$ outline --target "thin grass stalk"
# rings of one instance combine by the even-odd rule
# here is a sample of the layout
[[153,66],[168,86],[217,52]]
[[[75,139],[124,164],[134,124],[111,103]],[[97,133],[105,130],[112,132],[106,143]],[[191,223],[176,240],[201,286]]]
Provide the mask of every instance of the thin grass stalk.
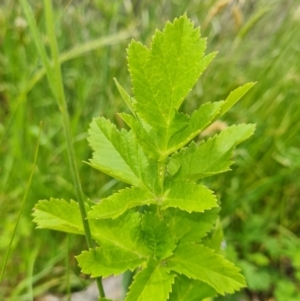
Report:
[[[33,285],[36,284],[53,270],[54,266],[63,259],[64,253],[60,253],[53,258],[49,260],[43,270],[39,271],[34,275],[32,277],[31,281]],[[21,281],[18,284],[14,289],[8,301],[13,300],[13,301],[18,300],[22,294],[23,291],[26,290],[27,284],[27,280],[26,278]]]
[[35,151],[33,165],[29,178],[25,192],[25,193],[23,197],[21,206],[16,222],[7,250],[5,256],[0,276],[0,285],[2,282],[3,278],[6,267],[9,257],[11,251],[12,245],[18,226],[23,212],[29,189],[31,185],[32,180],[36,164],[38,153],[42,128],[42,124],[41,122],[39,132],[38,139]]
[[[85,206],[84,195],[82,190],[78,167],[77,164],[74,146],[73,145],[73,141],[71,133],[69,117],[65,96],[59,59],[59,55],[56,37],[55,32],[53,11],[52,4],[52,0],[44,0],[44,2],[46,13],[46,21],[48,34],[49,36],[54,66],[53,72],[54,86],[56,90],[56,96],[58,105],[62,116],[64,129],[65,134],[71,172],[75,188],[76,195],[78,202],[86,239],[87,243],[89,249],[94,247],[89,224],[87,219],[87,215]],[[96,280],[99,291],[101,297],[105,297],[104,290],[102,284],[101,277],[95,279]]]
[[[33,14],[26,0],[20,0],[24,11],[37,48],[39,54],[43,62],[44,68],[45,68],[50,87],[57,101],[58,106],[62,116],[65,135],[70,166],[72,176],[76,195],[78,202],[88,248],[93,248],[94,246],[89,225],[85,208],[84,196],[81,185],[73,143],[68,112],[65,97],[60,65],[58,49],[55,33],[54,26],[53,9],[51,0],[44,0],[46,12],[46,21],[48,33],[50,40],[51,50],[53,58],[53,69],[51,65],[44,47],[41,42]],[[103,297],[105,296],[101,278],[101,277],[95,279],[96,280],[100,296]]]
[[54,81],[53,78],[53,73],[51,65],[46,51],[41,41],[41,40],[38,29],[36,25],[35,18],[31,9],[29,5],[26,0],[21,0],[21,4],[25,14],[33,39],[38,52],[43,64],[46,71],[47,76],[50,87],[55,94],[55,90],[56,91],[53,86]]
[[[84,55],[87,53],[106,46],[118,43],[123,40],[127,39],[135,35],[134,29],[130,28],[127,30],[125,30],[118,33],[109,35],[87,42],[83,44],[77,45],[71,49],[64,52],[60,54],[59,59],[60,64],[64,63],[68,61]],[[42,59],[43,65],[29,80],[16,99],[17,99],[16,104],[7,125],[5,129],[4,134],[0,142],[0,146],[2,145],[7,137],[10,128],[13,122],[14,117],[17,110],[20,104],[25,100],[27,95],[42,78],[46,75],[51,74],[52,71],[51,66],[52,62],[49,63],[49,61],[45,51],[43,47],[40,47],[40,43],[36,43],[36,46],[40,55]],[[24,11],[30,27],[31,31],[36,31],[36,27],[34,25],[34,18],[31,11],[27,9]],[[54,88],[50,87],[55,93]],[[38,39],[38,36],[35,32],[35,35]],[[47,68],[43,66],[48,66]],[[51,81],[52,84],[52,78]]]
[[66,263],[67,275],[66,279],[67,293],[67,301],[71,301],[71,294],[70,277],[70,263],[69,258],[70,242],[70,235],[68,232],[67,236],[67,240],[68,252],[66,258]]
[[53,58],[54,64],[54,68],[53,72],[55,76],[54,77],[54,89],[56,90],[57,102],[62,116],[64,129],[66,138],[67,149],[69,157],[69,161],[71,170],[71,174],[74,182],[76,195],[78,199],[80,209],[82,216],[84,228],[86,232],[85,234],[87,238],[88,247],[92,249],[93,245],[91,235],[88,222],[86,219],[86,212],[84,202],[84,198],[80,180],[79,175],[78,169],[76,161],[75,151],[73,145],[73,139],[71,133],[69,116],[66,103],[59,60],[58,59],[58,52],[57,43],[54,30],[53,18],[52,5],[51,1],[45,0],[47,29],[50,38],[51,50]]
[[27,290],[27,300],[33,301],[34,300],[33,285],[33,277],[34,267],[35,261],[37,257],[39,249],[39,245],[38,247],[31,251],[29,258],[29,265],[27,279],[27,286],[26,284]]

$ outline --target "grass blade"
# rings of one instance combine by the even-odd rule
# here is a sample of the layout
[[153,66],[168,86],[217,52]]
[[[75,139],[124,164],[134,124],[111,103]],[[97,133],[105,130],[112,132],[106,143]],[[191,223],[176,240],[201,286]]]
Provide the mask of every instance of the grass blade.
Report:
[[28,193],[32,180],[36,164],[39,146],[41,133],[42,127],[42,122],[40,125],[40,129],[38,137],[37,145],[36,146],[34,158],[33,165],[29,178],[25,192],[24,196],[22,200],[21,208],[19,212],[15,226],[13,232],[4,260],[0,276],[0,285],[2,282],[3,278],[6,267],[8,261],[12,246],[13,241],[23,212]]
[[[32,13],[28,4],[25,0],[21,0],[21,3],[27,18],[36,46],[44,65],[49,83],[50,86],[57,101],[58,106],[62,116],[64,129],[71,172],[76,194],[77,200],[78,201],[88,248],[92,248],[94,246],[88,221],[86,218],[86,211],[84,201],[84,196],[81,185],[74,147],[73,146],[73,141],[71,133],[69,117],[65,96],[61,71],[61,64],[59,60],[59,54],[55,32],[53,10],[51,0],[44,0],[46,18],[46,22],[53,60],[53,69],[52,69],[44,47],[43,46],[39,37],[38,30]],[[104,290],[102,285],[101,278],[97,278],[96,280],[101,298],[104,297]]]

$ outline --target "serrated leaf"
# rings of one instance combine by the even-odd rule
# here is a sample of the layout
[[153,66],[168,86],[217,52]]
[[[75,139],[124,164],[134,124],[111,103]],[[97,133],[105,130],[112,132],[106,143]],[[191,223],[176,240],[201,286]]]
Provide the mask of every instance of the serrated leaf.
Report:
[[168,301],[198,301],[202,300],[206,298],[213,297],[216,295],[216,291],[210,286],[205,283],[198,280],[190,279],[183,275],[180,275],[176,277],[175,282],[172,288],[172,292]]
[[137,267],[145,261],[145,258],[137,256],[134,252],[130,251],[126,251],[121,249],[117,246],[110,245],[112,246],[105,245],[104,247],[99,247],[92,249],[88,251],[83,251],[79,256],[75,256],[81,269],[84,274],[91,274],[92,277],[100,277],[98,276],[106,277],[112,275],[117,275],[129,270],[133,271]]
[[98,220],[94,219],[90,220],[91,231],[93,237],[102,247],[82,253],[78,258],[79,264],[84,273],[91,273],[93,277],[102,276],[107,276],[111,274],[118,274],[128,269],[133,270],[143,262],[147,261],[150,253],[144,244],[141,237],[140,224],[141,222],[139,213],[130,211],[128,211],[116,219],[106,219]]
[[168,259],[167,264],[168,268],[186,276],[190,278],[202,281],[213,287],[217,292],[223,295],[226,293],[231,293],[242,288],[246,285],[244,277],[239,272],[240,270],[222,256],[216,253],[212,250],[202,245],[190,244],[180,244],[174,251],[174,255]]
[[185,114],[174,111],[174,116],[169,125],[168,126],[168,131],[166,132],[160,130],[156,131],[148,127],[148,132],[145,128],[147,125],[136,118],[130,115],[123,113],[119,114],[124,121],[132,128],[140,143],[144,150],[151,158],[163,160],[169,154],[170,150],[164,150],[165,146],[165,141],[169,141],[175,134],[182,131],[189,126],[189,116]]
[[133,114],[134,115],[135,115],[135,111],[134,111],[132,99],[124,89],[119,83],[115,77],[114,79],[115,83],[122,98],[130,110]]
[[[146,247],[142,244],[140,228],[140,224],[141,222],[139,213],[128,211],[118,218],[105,220],[90,219],[89,222],[92,236],[100,245],[116,246],[125,252],[132,250],[138,257],[147,257],[149,253]],[[64,200],[54,199],[50,199],[50,201],[45,200],[39,201],[34,210],[34,221],[38,224],[38,228],[43,228],[71,233],[84,235],[81,217],[77,201],[72,201],[69,203]]]
[[98,118],[93,120],[90,126],[88,142],[94,151],[92,160],[90,160],[91,166],[120,180],[133,185],[141,185],[141,181],[135,174],[130,166],[129,159],[132,155],[132,148],[127,149],[126,145],[130,146],[133,141],[133,137],[129,136],[128,132],[125,131],[119,132],[114,125],[104,118]]
[[233,162],[229,160],[232,156],[232,153],[237,144],[238,144],[250,137],[253,133],[256,125],[248,124],[242,124],[238,126],[234,125],[224,130],[219,134],[198,145],[192,142],[187,148],[176,154],[172,157],[168,166],[169,173],[173,175],[178,171],[179,171],[181,177],[185,177],[189,179],[196,180],[219,173],[228,171],[230,166]]
[[222,107],[220,113],[218,117],[222,116],[246,94],[256,83],[252,82],[250,82],[232,91],[226,99],[223,106]]
[[172,23],[168,22],[163,32],[157,30],[153,38],[150,50],[141,44],[134,41],[129,45],[128,54],[129,68],[131,75],[133,84],[133,88],[138,110],[141,115],[151,126],[161,128],[160,121],[166,124],[170,121],[175,109],[179,108],[184,98],[195,83],[203,69],[201,62],[206,46],[206,39],[200,39],[200,33],[199,28],[194,29],[193,25],[185,15],[176,20]]
[[201,74],[215,54],[203,58],[204,51],[206,47],[206,39],[200,39],[200,33],[199,28],[195,29],[193,25],[186,16],[182,16],[172,23],[168,22],[163,32],[156,31],[150,49],[137,42],[133,41],[128,48],[128,56],[129,68],[132,80],[134,96],[137,102],[133,105],[139,116],[143,118],[147,123],[161,135],[161,141],[157,144],[166,147],[169,139],[172,135],[169,126],[176,115],[176,111],[180,106],[188,93],[194,85]]
[[147,212],[143,215],[142,220],[141,227],[143,243],[146,245],[151,252],[152,256],[159,259],[170,256],[175,246],[174,238],[170,234],[169,229],[166,222],[156,214],[151,212]]
[[[189,116],[181,112],[174,110],[174,116],[168,125],[168,130],[166,134],[162,131],[158,131],[154,129],[146,123],[140,118],[135,118],[127,114],[121,113],[120,116],[122,117],[124,116],[123,120],[131,127],[135,128],[134,124],[138,121],[139,127],[143,127],[143,131],[147,133],[147,137],[150,138],[152,144],[153,144],[155,152],[159,155],[161,155],[162,150],[164,146],[162,143],[164,138],[168,140],[175,134],[180,131],[187,127],[189,122]],[[136,135],[140,131],[138,128]],[[137,121],[132,121],[133,118]]]
[[[119,114],[130,127],[130,130],[119,130],[109,121],[103,118],[93,119],[89,133],[89,142],[94,151],[90,165],[115,178],[133,186],[123,190],[103,200],[88,213],[92,238],[101,246],[84,252],[77,258],[82,271],[96,277],[122,273],[128,269],[132,271],[138,269],[126,301],[198,300],[213,295],[215,291],[221,294],[234,292],[246,284],[237,267],[204,244],[220,244],[221,231],[216,231],[212,238],[203,238],[212,227],[216,218],[217,199],[207,187],[194,183],[201,178],[228,170],[231,163],[230,159],[236,145],[249,137],[253,133],[254,125],[243,125],[228,128],[218,135],[198,145],[192,142],[187,148],[169,158],[171,154],[186,145],[211,123],[232,107],[254,84],[250,83],[233,91],[224,102],[203,105],[190,116],[179,112],[180,106],[200,75],[216,54],[204,55],[206,40],[200,38],[200,32],[187,17],[183,15],[172,23],[168,22],[163,32],[156,31],[150,49],[133,40],[128,49],[129,68],[132,79],[134,97],[130,96],[116,80],[117,88],[133,115]],[[36,206],[35,219],[39,226],[79,234],[84,234],[78,203],[54,199],[49,202],[42,201]],[[169,298],[173,284],[173,293]],[[176,276],[178,281],[174,283]]]
[[120,113],[119,115],[134,132],[137,137],[139,142],[148,156],[154,159],[158,159],[159,157],[159,152],[157,146],[145,128],[146,125],[145,122],[143,127],[142,122],[133,116],[125,113]]
[[186,114],[182,113],[180,113],[175,110],[174,116],[172,120],[170,122],[168,126],[168,130],[165,135],[162,131],[157,131],[155,137],[154,135],[155,139],[159,142],[157,142],[159,149],[160,156],[160,160],[164,160],[168,155],[168,148],[167,146],[170,139],[177,133],[182,131],[188,127],[190,119],[190,116]]
[[208,231],[212,229],[216,220],[218,212],[217,208],[206,211],[203,213],[194,212],[190,213],[173,208],[169,208],[164,212],[164,216],[170,230],[171,234],[175,241],[179,241],[180,243],[191,242],[198,242],[206,235]]
[[119,216],[129,209],[134,207],[148,205],[158,203],[157,199],[156,199],[155,195],[145,188],[139,187],[130,187],[132,188],[127,188],[120,191],[107,198],[101,200],[100,203],[92,207],[91,211],[89,211],[88,218],[94,218],[98,219],[103,218],[115,218]]
[[141,186],[145,186],[154,191],[158,183],[155,183],[157,170],[157,164],[149,160],[138,143],[132,131],[127,132],[125,129],[118,131],[112,123],[104,118],[95,118],[90,126],[88,140],[93,150],[94,150],[93,157],[90,161],[91,166],[109,175],[132,185]]
[[60,231],[77,234],[84,234],[81,217],[77,202],[71,200],[70,203],[62,199],[57,199],[51,198],[50,201],[46,200],[41,200],[35,205],[33,215],[34,217],[33,221],[37,224],[37,228],[42,228]]
[[147,257],[150,253],[146,247],[143,243],[141,235],[142,235],[140,227],[141,220],[138,212],[128,211],[116,219],[89,219],[90,223],[92,235],[99,245],[106,246],[113,246],[119,248],[121,251],[134,253],[137,257]]
[[169,136],[170,134],[168,147],[163,151],[161,150],[162,146],[154,144],[154,141],[161,141],[162,137],[161,137],[153,131],[149,133],[144,128],[137,118],[131,115],[124,113],[119,114],[122,119],[132,128],[136,135],[144,150],[150,157],[163,159],[192,140],[199,134],[219,115],[221,108],[225,102],[221,101],[220,102],[210,103],[206,103],[193,113],[189,119],[188,115],[176,113],[177,118],[175,117],[170,125]]
[[130,287],[130,290],[126,297],[125,301],[147,301],[151,300],[160,301],[164,301],[168,300],[169,294],[171,290],[175,275],[167,273],[163,266],[158,263],[153,262],[148,264],[148,266],[141,271],[138,272],[134,278],[133,282]]
[[214,207],[217,207],[217,201],[215,196],[212,191],[203,185],[196,184],[192,182],[186,181],[171,181],[167,187],[161,201],[162,203],[162,208],[175,207],[188,212],[203,212]]
[[181,131],[178,131],[170,140],[168,145],[167,154],[171,154],[178,149],[184,146],[202,132],[215,118],[219,114],[220,110],[224,103],[224,102],[207,103],[203,105],[197,110],[193,113],[189,121],[188,126]]
[[211,235],[201,242],[204,244],[204,245],[212,249],[217,253],[221,253],[220,254],[224,253],[222,246],[223,242],[224,244],[224,239],[223,228],[221,223],[219,219],[217,219],[215,224],[215,228]]

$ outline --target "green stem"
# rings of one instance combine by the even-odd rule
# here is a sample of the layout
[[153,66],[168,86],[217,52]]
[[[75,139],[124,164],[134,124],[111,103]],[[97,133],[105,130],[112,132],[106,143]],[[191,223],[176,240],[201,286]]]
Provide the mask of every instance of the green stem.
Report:
[[[44,0],[46,11],[46,17],[47,29],[50,39],[51,49],[54,65],[54,86],[56,89],[57,100],[60,111],[62,115],[65,135],[66,137],[67,147],[71,172],[75,188],[75,190],[78,202],[87,243],[89,249],[94,247],[94,245],[91,234],[89,223],[87,219],[87,215],[85,206],[84,197],[81,185],[74,147],[71,133],[69,117],[65,96],[59,59],[59,55],[56,37],[55,32],[52,2],[51,0]],[[105,297],[104,290],[102,284],[101,277],[96,279],[99,291],[101,297]]]
[[1,272],[0,277],[0,284],[1,284],[9,257],[12,248],[12,244],[18,227],[24,208],[28,193],[32,180],[36,164],[38,153],[39,146],[41,133],[42,129],[42,124],[41,122],[39,132],[38,139],[35,151],[33,164],[32,168],[27,185],[24,196],[23,197],[21,206],[15,225],[7,250],[5,255]]
[[[21,3],[27,18],[38,51],[40,55],[47,73],[49,84],[56,98],[58,106],[62,116],[63,121],[63,125],[66,141],[70,167],[76,194],[78,202],[88,248],[93,248],[94,246],[88,221],[87,216],[84,199],[84,195],[82,189],[79,174],[71,132],[69,118],[62,79],[61,68],[59,58],[59,54],[55,32],[52,2],[51,0],[44,0],[46,15],[47,32],[48,32],[53,60],[53,70],[44,47],[41,42],[33,14],[26,0],[21,0]],[[105,295],[101,279],[100,277],[96,279],[100,297],[104,297]]]
[[32,11],[31,10],[29,5],[26,0],[21,0],[21,4],[23,9],[30,28],[31,33],[36,47],[44,66],[47,76],[50,87],[55,94],[55,89],[53,85],[53,74],[52,70],[51,65],[44,47],[41,41],[38,29],[35,22],[35,18]]
[[70,277],[70,262],[69,258],[70,246],[70,233],[68,233],[67,236],[67,246],[66,263],[67,270],[66,277],[66,284],[67,290],[66,288],[67,296],[67,301],[71,301],[71,294]]

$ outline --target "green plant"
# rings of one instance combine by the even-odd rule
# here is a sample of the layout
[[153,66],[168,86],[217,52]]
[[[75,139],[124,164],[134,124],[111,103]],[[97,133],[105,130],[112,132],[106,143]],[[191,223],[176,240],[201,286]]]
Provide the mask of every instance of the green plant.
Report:
[[[216,243],[215,236],[206,234],[214,228],[218,212],[218,202],[215,194],[203,184],[203,179],[229,170],[233,151],[236,146],[253,134],[254,125],[247,124],[236,125],[226,128],[220,134],[198,144],[194,141],[205,128],[228,111],[254,84],[250,83],[235,90],[223,101],[203,104],[190,116],[179,111],[183,101],[199,77],[214,57],[215,53],[204,56],[206,41],[200,37],[199,27],[195,29],[187,17],[183,16],[167,24],[163,32],[156,31],[150,49],[133,40],[128,49],[128,62],[133,85],[134,98],[130,97],[117,81],[116,84],[122,97],[128,106],[132,114],[123,113],[119,114],[131,130],[118,129],[109,121],[102,117],[94,119],[90,127],[88,140],[94,152],[93,157],[88,164],[113,177],[130,185],[97,204],[87,201],[85,205],[93,239],[100,245],[83,252],[77,258],[82,271],[95,277],[106,277],[112,274],[119,274],[129,270],[134,271],[135,275],[125,300],[199,300],[219,294],[231,293],[245,286],[245,281],[238,268],[224,258],[220,253],[220,243]],[[59,199],[41,200],[35,207],[34,218],[39,228],[47,228],[77,234],[84,234],[78,202]]]

